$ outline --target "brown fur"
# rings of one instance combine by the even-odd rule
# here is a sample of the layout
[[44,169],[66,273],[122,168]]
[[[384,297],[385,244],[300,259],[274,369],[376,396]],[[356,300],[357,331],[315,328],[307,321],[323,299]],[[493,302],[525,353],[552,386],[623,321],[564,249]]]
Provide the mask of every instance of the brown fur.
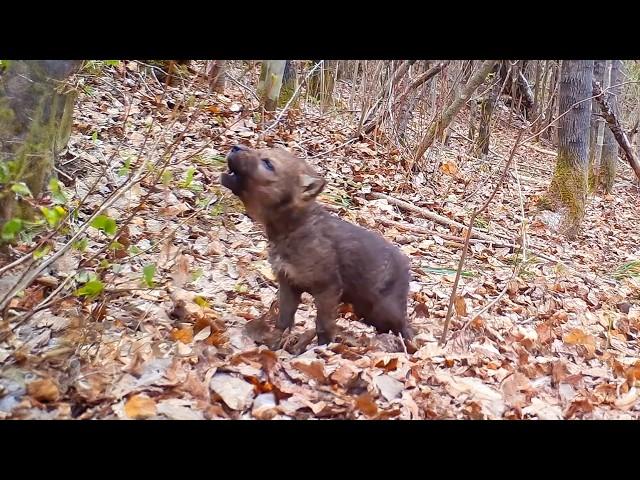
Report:
[[221,183],[241,199],[249,216],[264,226],[270,244],[269,259],[279,283],[280,315],[275,325],[282,331],[292,326],[302,292],[308,292],[313,296],[317,307],[316,329],[319,345],[334,340],[337,311],[340,302],[352,304],[356,315],[379,331],[401,333],[406,339],[413,336],[407,317],[407,301],[410,277],[410,261],[401,251],[378,234],[347,222],[323,209],[315,200],[326,183],[305,161],[280,148],[254,150],[238,146],[226,157],[230,172],[222,174]]

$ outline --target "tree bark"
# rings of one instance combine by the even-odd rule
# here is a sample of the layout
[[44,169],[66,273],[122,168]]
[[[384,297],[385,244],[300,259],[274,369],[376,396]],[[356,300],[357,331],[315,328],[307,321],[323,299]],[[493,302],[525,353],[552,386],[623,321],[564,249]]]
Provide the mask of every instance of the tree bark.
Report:
[[592,95],[593,60],[567,61],[562,62],[560,74],[560,84],[558,97],[559,109],[561,116],[558,121],[558,154],[554,173],[546,199],[552,208],[564,210],[563,229],[567,238],[575,238],[584,217],[587,193],[589,136],[590,127],[591,101],[583,101]]
[[603,116],[612,134],[624,152],[627,159],[637,178],[640,180],[640,162],[638,155],[634,154],[633,148],[625,134],[615,113],[605,97],[601,88],[595,81],[592,85],[593,90],[592,93],[597,99]]
[[[600,182],[607,194],[612,192],[615,179],[618,154],[618,145],[612,129],[607,129],[604,133],[604,143],[602,149],[602,153],[599,172]],[[611,67],[610,86],[607,96],[607,102],[610,106],[612,114],[617,117],[619,114],[618,101],[617,96],[621,94],[621,89],[618,85],[621,73],[620,70],[622,61],[618,60],[611,60]]]
[[482,100],[480,110],[480,118],[477,141],[475,145],[474,156],[479,158],[483,158],[488,154],[490,146],[490,133],[491,121],[494,108],[497,101],[502,82],[499,81],[491,87]]
[[[590,136],[589,159],[589,189],[594,190],[598,182],[598,168],[602,147],[602,139],[601,133],[604,126],[604,121],[600,115],[600,109],[596,97],[592,101],[592,112],[590,122]],[[606,60],[594,60],[593,80],[601,85],[603,81],[606,64]]]
[[286,62],[283,74],[283,80],[280,94],[279,101],[280,106],[284,106],[291,98],[296,90],[298,86],[298,82],[295,64],[292,60],[286,60]]
[[[333,60],[325,60],[323,65],[308,79],[308,89],[309,95],[319,100],[322,107],[323,107],[329,104],[332,98],[337,61]],[[318,60],[314,60],[314,65],[320,61]]]
[[259,94],[262,99],[265,110],[269,111],[273,111],[276,109],[281,89],[286,60],[265,60],[263,62],[258,87]]
[[207,62],[207,76],[209,84],[209,88],[213,91],[219,93],[224,93],[226,76],[226,60],[211,60]]
[[520,111],[526,118],[530,117],[535,104],[534,94],[523,72],[526,66],[526,61],[519,65],[516,64],[509,75],[509,70],[508,61],[502,61],[500,68],[500,73],[503,81],[507,81],[507,84],[511,83],[512,88],[508,90],[511,97],[512,106],[515,112],[519,104]]
[[[537,132],[541,130],[540,126],[544,125],[545,115],[545,111],[544,107],[545,103],[545,96],[547,92],[547,82],[550,69],[550,61],[545,59],[544,64],[544,70],[540,87],[539,100],[536,107],[537,115],[535,119],[534,124],[532,127],[533,131]],[[535,139],[538,144],[540,141],[540,135],[538,132]]]
[[497,63],[497,60],[485,60],[482,64],[479,69],[471,78],[461,91],[459,96],[445,109],[440,119],[435,122],[430,126],[417,149],[414,162],[420,160],[426,151],[437,137],[441,135],[453,120],[457,114],[466,103],[475,90],[481,85]]
[[557,97],[559,80],[559,73],[561,62],[558,64],[552,65],[551,70],[551,75],[549,99],[547,111],[545,115],[546,120],[545,125],[545,134],[548,139],[551,140],[554,145],[558,145],[553,140],[553,128],[552,123],[554,120],[554,115]]
[[0,74],[0,144],[2,148],[0,152],[0,223],[8,220],[14,215],[28,215],[27,205],[16,201],[11,186],[17,182],[24,182],[34,196],[40,194],[53,170],[55,156],[65,147],[70,137],[76,93],[65,89],[61,83],[81,66],[81,61],[29,60],[8,61],[7,69]]

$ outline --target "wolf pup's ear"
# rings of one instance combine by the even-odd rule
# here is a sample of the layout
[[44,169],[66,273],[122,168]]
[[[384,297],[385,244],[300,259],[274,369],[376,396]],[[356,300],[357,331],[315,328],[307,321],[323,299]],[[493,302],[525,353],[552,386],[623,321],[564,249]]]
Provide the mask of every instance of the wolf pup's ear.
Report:
[[326,181],[322,178],[318,176],[314,176],[306,174],[302,174],[300,178],[301,185],[303,190],[302,193],[302,198],[306,200],[310,200],[320,194],[326,185]]

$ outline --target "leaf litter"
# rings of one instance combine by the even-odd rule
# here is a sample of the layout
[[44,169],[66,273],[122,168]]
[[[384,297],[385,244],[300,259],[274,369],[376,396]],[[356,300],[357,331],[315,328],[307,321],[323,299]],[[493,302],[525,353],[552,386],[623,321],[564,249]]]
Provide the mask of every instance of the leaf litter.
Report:
[[[83,221],[129,178],[137,151],[146,143],[167,147],[180,137],[158,182],[142,181],[121,197],[87,231],[85,247],[70,250],[8,307],[15,312],[27,312],[65,281],[64,294],[21,323],[4,323],[0,329],[0,418],[257,419],[357,418],[368,419],[499,419],[640,418],[639,381],[640,281],[637,274],[640,234],[628,226],[639,224],[638,194],[626,170],[619,175],[615,197],[591,197],[582,234],[571,243],[556,235],[536,210],[535,201],[547,187],[555,159],[527,143],[516,154],[517,171],[497,193],[479,228],[509,240],[522,238],[521,200],[524,207],[527,251],[474,243],[455,300],[450,340],[442,347],[438,343],[462,245],[447,239],[464,233],[451,226],[441,225],[371,196],[378,191],[463,223],[489,192],[494,178],[486,178],[473,163],[461,160],[468,145],[456,137],[440,151],[442,165],[429,189],[408,181],[391,146],[368,140],[344,145],[349,118],[318,115],[313,106],[289,111],[271,132],[263,130],[276,116],[259,121],[256,101],[233,83],[228,85],[225,95],[210,93],[202,80],[163,90],[132,67],[87,79],[77,105],[74,129],[65,157],[82,166],[66,193],[76,204],[86,196],[78,217]],[[340,342],[319,348],[313,340],[299,353],[290,348],[315,326],[313,300],[304,294],[288,344],[274,352],[264,345],[277,315],[277,286],[267,260],[266,242],[258,227],[244,216],[240,203],[217,182],[227,150],[237,142],[257,146],[282,144],[310,160],[328,179],[330,186],[320,200],[337,215],[381,232],[411,256],[413,269],[409,313],[417,331],[415,352],[406,352],[397,341],[352,320],[345,310],[338,321]],[[493,149],[505,159],[516,137],[516,130],[498,126]],[[145,162],[161,164],[161,147],[145,151]],[[99,276],[103,291],[89,295],[90,279]],[[13,277],[5,274],[0,282],[0,294],[8,288]],[[452,130],[463,129],[467,118],[462,112]],[[413,233],[412,227],[431,229],[433,234]],[[482,195],[466,198],[486,182]],[[407,229],[383,223],[380,219],[394,220]],[[72,294],[83,287],[87,295]]]

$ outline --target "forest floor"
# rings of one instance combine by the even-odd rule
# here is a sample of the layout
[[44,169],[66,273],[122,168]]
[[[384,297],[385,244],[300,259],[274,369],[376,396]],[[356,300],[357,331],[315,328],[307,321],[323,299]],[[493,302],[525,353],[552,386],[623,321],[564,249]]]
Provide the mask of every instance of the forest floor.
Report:
[[[74,133],[58,165],[70,208],[87,196],[70,231],[75,232],[109,197],[114,201],[104,213],[116,221],[119,237],[113,245],[109,227],[85,229],[83,241],[64,249],[71,235],[56,237],[52,252],[65,251],[24,293],[13,298],[0,331],[0,418],[158,418],[181,419],[255,418],[499,419],[640,418],[640,269],[639,192],[626,165],[621,167],[613,196],[590,196],[583,229],[577,239],[569,242],[548,227],[554,216],[538,212],[536,202],[549,183],[555,159],[553,147],[528,140],[517,150],[511,171],[489,207],[476,221],[476,228],[503,243],[497,246],[487,241],[472,243],[458,291],[455,311],[446,345],[438,345],[462,247],[463,230],[422,218],[419,212],[402,209],[376,192],[462,223],[489,197],[516,140],[518,120],[506,129],[509,112],[503,108],[491,142],[494,153],[486,162],[469,158],[464,112],[453,127],[450,145],[431,149],[430,171],[408,180],[395,151],[372,141],[348,143],[353,127],[340,116],[291,109],[266,133],[247,89],[229,81],[225,95],[209,93],[204,81],[195,77],[166,91],[132,61],[97,76],[87,76],[76,108]],[[376,335],[372,328],[342,316],[340,341],[320,348],[313,341],[304,354],[294,356],[285,349],[272,352],[259,341],[274,322],[276,287],[267,259],[265,235],[243,213],[241,204],[218,183],[226,152],[236,143],[260,146],[279,142],[310,161],[327,178],[329,187],[319,200],[343,218],[379,231],[412,258],[412,276],[409,314],[416,331],[416,353],[406,353],[390,335]],[[304,296],[291,339],[312,328],[315,311],[311,297]],[[105,289],[93,299],[83,287],[92,274],[98,274]],[[0,295],[20,278],[22,266],[2,274]],[[0,268],[31,247],[27,242],[17,245],[13,256],[0,257]],[[140,167],[145,176],[140,182],[130,182]],[[264,119],[268,128],[277,115]]]

